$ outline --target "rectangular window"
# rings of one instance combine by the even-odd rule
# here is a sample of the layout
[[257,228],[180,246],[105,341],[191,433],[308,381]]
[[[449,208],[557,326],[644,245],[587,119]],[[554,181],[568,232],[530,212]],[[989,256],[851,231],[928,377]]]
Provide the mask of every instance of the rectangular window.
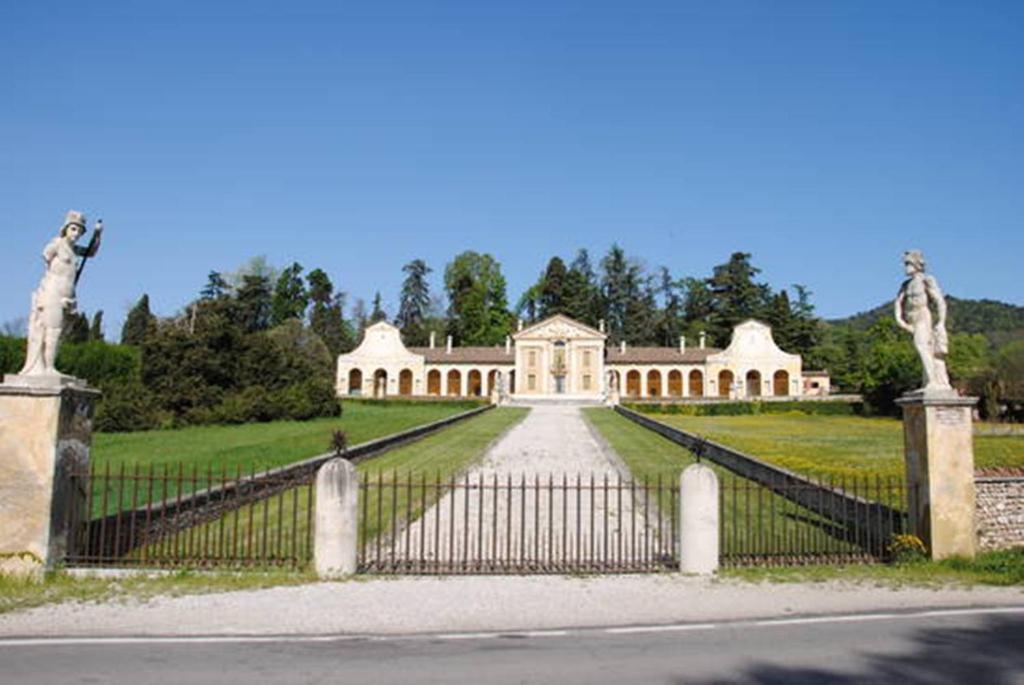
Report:
[[583,353],[583,366],[589,368],[591,365],[591,351],[585,350]]
[[528,357],[528,365],[531,367],[535,367],[537,362],[536,359],[536,351],[530,350]]
[[591,375],[584,375],[582,380],[583,390],[591,390]]
[[536,375],[532,374],[528,374],[528,390],[536,390]]

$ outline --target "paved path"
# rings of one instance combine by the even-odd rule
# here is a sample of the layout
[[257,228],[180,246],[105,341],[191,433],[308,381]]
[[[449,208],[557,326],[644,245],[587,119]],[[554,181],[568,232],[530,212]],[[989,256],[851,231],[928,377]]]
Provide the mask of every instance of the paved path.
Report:
[[[652,568],[671,556],[672,534],[669,518],[659,516],[654,493],[648,497],[629,481],[629,473],[617,455],[587,424],[578,407],[562,405],[538,405],[488,451],[481,462],[421,517],[384,542],[380,552],[372,548],[368,562],[386,569],[408,570],[439,563],[446,570],[488,571],[519,570],[542,571]],[[667,487],[663,499],[667,511],[670,495]]]

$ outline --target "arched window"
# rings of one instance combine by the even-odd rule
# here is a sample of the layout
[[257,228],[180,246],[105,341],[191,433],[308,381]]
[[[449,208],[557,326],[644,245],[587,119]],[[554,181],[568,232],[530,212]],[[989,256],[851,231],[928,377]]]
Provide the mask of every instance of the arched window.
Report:
[[683,378],[681,372],[678,370],[671,370],[668,375],[668,395],[671,397],[681,397],[683,394]]
[[778,396],[789,396],[789,386],[790,382],[788,372],[784,370],[777,370],[773,376],[773,395]]
[[762,392],[761,385],[762,378],[760,372],[751,369],[746,375],[745,381],[746,383],[746,397],[760,397]]
[[362,392],[362,374],[361,370],[357,368],[350,369],[348,376],[348,395],[360,395]]
[[408,396],[413,394],[413,375],[412,371],[408,369],[405,369],[400,372],[399,379],[399,395]]
[[441,372],[436,369],[428,371],[427,380],[427,394],[437,396],[441,395]]
[[457,369],[453,369],[448,372],[447,376],[448,390],[447,394],[450,396],[458,396],[462,394],[461,383],[461,374]]
[[482,392],[482,376],[479,370],[474,369],[469,372],[467,380],[467,394],[473,396],[481,396]]
[[704,392],[703,375],[701,371],[694,369],[689,374],[689,396],[694,397],[704,397]]
[[641,392],[641,376],[639,371],[635,370],[632,370],[627,373],[626,382],[626,395],[630,397],[639,397]]
[[662,393],[661,386],[661,373],[656,370],[650,370],[647,375],[648,396],[653,397],[660,397]]
[[373,396],[379,398],[385,397],[387,393],[387,383],[388,379],[386,370],[382,369],[378,369],[374,374],[374,391]]
[[499,372],[496,370],[492,370],[488,372],[487,379],[487,383],[486,392],[488,396],[494,393],[498,386],[498,377]]
[[731,393],[732,387],[734,380],[734,375],[731,371],[726,369],[719,372],[718,383],[719,397],[729,397]]
[[510,394],[514,394],[516,390],[516,373],[514,369],[508,372],[508,391]]

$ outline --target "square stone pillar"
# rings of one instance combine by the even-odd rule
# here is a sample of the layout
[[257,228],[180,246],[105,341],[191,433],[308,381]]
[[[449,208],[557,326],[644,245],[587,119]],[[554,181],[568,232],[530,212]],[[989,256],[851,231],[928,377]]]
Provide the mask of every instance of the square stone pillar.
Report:
[[976,549],[975,513],[976,505],[974,474],[972,410],[978,398],[917,392],[907,395],[896,401],[903,408],[906,473],[907,477],[910,531],[923,541],[933,560],[953,556],[974,557]]
[[71,472],[88,469],[94,406],[101,393],[84,386],[61,385],[39,386],[5,383],[0,386],[0,572],[34,574],[50,569],[63,561],[67,548],[70,523],[84,515],[85,492],[71,493]]

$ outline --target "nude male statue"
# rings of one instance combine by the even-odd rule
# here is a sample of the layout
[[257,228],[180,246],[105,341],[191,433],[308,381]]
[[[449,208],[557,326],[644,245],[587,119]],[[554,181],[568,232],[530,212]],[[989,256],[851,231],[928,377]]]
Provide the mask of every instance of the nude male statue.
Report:
[[[916,250],[904,252],[903,261],[908,278],[902,285],[894,303],[895,318],[899,326],[913,335],[914,344],[923,365],[923,391],[951,391],[946,362],[948,351],[948,339],[946,329],[946,303],[935,277],[925,273],[925,263],[922,252]],[[930,304],[934,304],[938,319],[934,323]]]
[[68,315],[74,312],[76,307],[75,288],[80,270],[78,257],[89,258],[98,252],[103,229],[102,222],[97,222],[94,236],[87,247],[78,246],[77,242],[86,231],[86,218],[81,212],[69,211],[58,235],[47,244],[42,255],[47,269],[32,296],[32,302],[28,325],[28,339],[25,363],[19,375],[26,376],[59,375],[54,366],[62,331]]

